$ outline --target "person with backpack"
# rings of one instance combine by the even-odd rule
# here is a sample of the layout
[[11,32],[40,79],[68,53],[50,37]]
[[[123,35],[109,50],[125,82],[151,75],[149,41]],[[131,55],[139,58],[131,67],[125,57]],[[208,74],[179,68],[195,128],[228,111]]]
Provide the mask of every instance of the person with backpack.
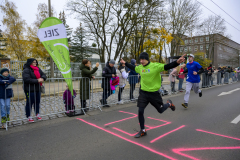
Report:
[[163,113],[166,109],[171,108],[172,111],[175,111],[175,106],[172,102],[171,100],[167,100],[167,104],[163,104],[163,101],[161,96],[158,90],[160,89],[161,85],[161,74],[160,74],[162,71],[171,69],[176,67],[181,63],[185,61],[184,55],[176,61],[173,62],[166,65],[161,63],[153,63],[149,60],[149,56],[147,52],[142,52],[139,57],[141,65],[137,66],[135,66],[125,62],[122,58],[120,63],[126,64],[126,66],[132,70],[136,71],[136,73],[139,73],[141,77],[141,82],[140,95],[139,95],[137,104],[138,108],[138,117],[140,125],[140,131],[133,137],[138,138],[144,136],[148,135],[147,134],[144,123],[145,123],[144,115],[144,111],[146,107],[147,107],[149,103],[154,106],[159,113]]
[[122,94],[122,93],[126,85],[129,72],[128,74],[125,67],[125,64],[120,63],[119,68],[118,66],[117,73],[116,71],[118,78],[119,76],[119,85],[118,100],[118,104],[123,104],[122,97],[121,98]]

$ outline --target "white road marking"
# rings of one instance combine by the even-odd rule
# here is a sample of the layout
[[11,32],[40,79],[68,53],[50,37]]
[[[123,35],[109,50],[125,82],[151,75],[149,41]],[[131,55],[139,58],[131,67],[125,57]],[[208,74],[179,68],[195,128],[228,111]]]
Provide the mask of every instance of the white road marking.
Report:
[[237,124],[240,120],[240,115],[238,115],[231,123]]
[[236,88],[236,89],[226,92],[223,92],[217,96],[221,96],[231,94],[236,91],[240,90],[240,88]]

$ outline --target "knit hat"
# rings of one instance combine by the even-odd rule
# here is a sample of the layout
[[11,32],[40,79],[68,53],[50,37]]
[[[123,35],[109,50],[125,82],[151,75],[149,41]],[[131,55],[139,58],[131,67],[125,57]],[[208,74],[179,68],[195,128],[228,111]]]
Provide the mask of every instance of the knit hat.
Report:
[[135,59],[131,59],[131,64],[134,65],[136,64],[136,60]]
[[115,61],[113,59],[108,62],[111,64],[115,64]]
[[5,68],[1,69],[0,74],[2,74],[7,71],[9,74],[9,70],[10,69]]
[[148,53],[144,52],[142,52],[139,57],[139,59],[144,59],[149,61],[149,57]]

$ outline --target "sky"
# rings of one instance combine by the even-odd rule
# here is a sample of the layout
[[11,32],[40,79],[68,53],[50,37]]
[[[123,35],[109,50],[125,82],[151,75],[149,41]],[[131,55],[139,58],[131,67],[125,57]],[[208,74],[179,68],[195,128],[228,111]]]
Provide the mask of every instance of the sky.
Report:
[[[233,28],[233,27],[226,23],[227,29],[227,34],[231,36],[230,38],[234,41],[240,44],[240,0],[197,0],[205,6],[210,9],[217,14],[223,17],[225,21],[229,22],[232,25],[238,29]],[[26,20],[27,25],[32,25],[36,18],[37,8],[39,3],[44,3],[48,4],[48,0],[9,0],[15,3],[17,7],[17,10],[24,20]],[[66,4],[68,0],[51,0],[51,4],[55,8],[58,18],[59,12],[65,10],[65,11],[67,15],[67,23],[70,27],[75,29],[79,24],[80,22],[79,20],[75,19],[74,15],[70,14],[71,13],[67,11]],[[215,14],[211,12],[202,6],[201,5],[202,11],[201,20],[202,18],[202,20],[210,15],[214,15]],[[213,2],[214,2],[224,10],[231,16],[235,19],[236,20],[234,20],[225,13],[214,4]],[[0,29],[4,30],[4,28],[1,22],[0,23]],[[0,13],[0,22],[3,18],[2,13]],[[1,4],[5,1],[4,0],[0,0],[0,4]]]

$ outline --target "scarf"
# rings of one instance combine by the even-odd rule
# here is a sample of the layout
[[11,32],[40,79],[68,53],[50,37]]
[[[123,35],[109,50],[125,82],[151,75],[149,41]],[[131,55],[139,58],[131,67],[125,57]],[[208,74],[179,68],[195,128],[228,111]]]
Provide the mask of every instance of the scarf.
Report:
[[0,75],[4,80],[9,78],[10,77],[10,73],[8,76],[4,76],[0,74]]
[[[30,65],[31,69],[32,68],[37,79],[41,78],[40,71],[39,73],[39,68],[36,66],[34,66]],[[42,83],[40,83],[40,86],[42,86]]]

